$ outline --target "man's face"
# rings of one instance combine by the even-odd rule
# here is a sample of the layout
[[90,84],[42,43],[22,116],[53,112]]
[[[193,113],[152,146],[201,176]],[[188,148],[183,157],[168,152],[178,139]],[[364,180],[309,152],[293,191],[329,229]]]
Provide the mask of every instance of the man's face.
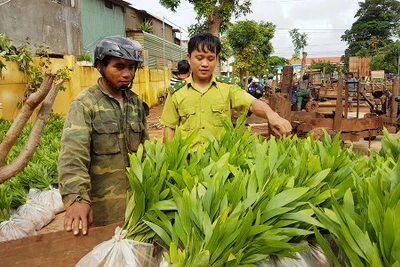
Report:
[[109,63],[104,69],[105,76],[110,83],[117,87],[125,87],[129,86],[135,75],[136,67],[136,62],[132,60],[128,60],[115,57],[111,57]]
[[205,48],[205,51],[199,50],[195,50],[190,54],[187,55],[187,58],[190,65],[193,76],[195,80],[204,81],[208,81],[210,78],[214,70],[215,66],[217,63],[217,57],[215,52],[212,52]]

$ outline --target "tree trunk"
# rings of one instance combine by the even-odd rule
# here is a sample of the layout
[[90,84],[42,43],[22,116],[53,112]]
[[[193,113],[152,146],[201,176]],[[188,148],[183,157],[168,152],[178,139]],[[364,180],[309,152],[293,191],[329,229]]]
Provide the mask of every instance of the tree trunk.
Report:
[[[208,29],[210,33],[218,38],[220,38],[220,31],[222,23],[222,17],[218,14],[213,12],[209,14],[208,21]],[[214,75],[219,76],[220,76],[221,71],[220,62],[220,60],[218,56],[216,66],[214,70]]]
[[[293,75],[294,69],[293,71],[293,66],[285,66],[284,65],[283,70],[281,90],[282,93],[287,93],[285,94],[291,95],[291,91],[293,82]],[[289,99],[290,101],[290,98]]]
[[248,91],[248,86],[249,76],[249,72],[243,69],[243,71],[245,75],[246,79],[245,80],[244,90],[247,91]]
[[26,123],[29,119],[37,106],[43,101],[48,94],[51,88],[55,75],[56,74],[46,73],[43,81],[38,91],[30,95],[26,102],[24,104],[20,113],[14,121],[0,145],[0,168],[4,163],[5,159],[12,147],[15,143]]
[[[17,158],[11,163],[9,165],[0,167],[0,183],[2,183],[16,175],[25,168],[35,152],[40,140],[42,132],[52,108],[54,101],[63,82],[62,80],[52,83],[52,87],[48,89],[48,82],[54,79],[55,75],[47,73],[45,79],[40,89],[47,92],[35,122],[28,139],[23,149]],[[35,108],[40,102],[34,101],[31,98],[37,100],[38,96],[31,95],[24,105],[23,109],[25,112],[20,118],[26,118],[27,114],[31,114]],[[14,143],[16,138],[18,137],[23,127],[14,126],[13,131],[10,133],[11,127],[7,134],[11,133],[8,142]],[[3,146],[8,148],[10,143],[8,143]],[[22,119],[19,119],[17,125],[21,123]],[[28,116],[23,126],[24,126],[27,120],[31,116]],[[25,105],[28,107],[24,110]],[[4,157],[8,154],[9,149]],[[37,105],[32,105],[33,102]],[[2,146],[5,140],[2,141]],[[14,125],[17,120],[12,124]],[[19,129],[18,134],[16,131]]]
[[300,78],[305,74],[306,68],[306,59],[308,54],[306,54],[308,53],[303,51],[302,55],[302,59],[301,63],[302,65],[300,73]]

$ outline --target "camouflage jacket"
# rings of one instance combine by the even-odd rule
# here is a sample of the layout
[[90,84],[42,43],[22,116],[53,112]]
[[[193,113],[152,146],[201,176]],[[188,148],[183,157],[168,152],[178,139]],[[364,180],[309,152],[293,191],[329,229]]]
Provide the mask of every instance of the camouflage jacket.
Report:
[[68,207],[76,201],[85,202],[91,205],[94,213],[94,225],[103,225],[123,220],[126,203],[126,196],[130,188],[126,173],[126,169],[129,165],[128,153],[136,152],[139,145],[149,138],[146,120],[149,111],[147,105],[139,99],[137,95],[131,91],[126,92],[124,99],[124,110],[118,101],[102,86],[99,79],[98,84],[88,88],[80,93],[71,104],[64,126],[61,143],[61,148],[58,165],[60,192],[63,198],[64,205]]

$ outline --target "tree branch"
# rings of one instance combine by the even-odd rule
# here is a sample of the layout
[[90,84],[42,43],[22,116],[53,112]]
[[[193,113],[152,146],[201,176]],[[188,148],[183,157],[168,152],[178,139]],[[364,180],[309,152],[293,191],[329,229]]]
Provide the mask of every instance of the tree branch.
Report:
[[[40,139],[41,134],[49,116],[54,102],[60,88],[62,86],[63,80],[58,80],[52,84],[50,91],[47,95],[41,107],[35,122],[28,139],[23,149],[17,158],[13,162],[6,166],[0,168],[0,184],[6,181],[16,175],[20,172],[25,168],[35,152],[38,145],[39,145]],[[53,80],[54,78],[54,74],[51,78]]]
[[11,126],[7,132],[5,137],[2,141],[0,145],[0,167],[5,163],[5,159],[24,127],[27,121],[28,121],[36,107],[45,99],[51,89],[55,74],[46,73],[43,81],[38,91],[30,95],[24,104],[20,113],[14,121]]

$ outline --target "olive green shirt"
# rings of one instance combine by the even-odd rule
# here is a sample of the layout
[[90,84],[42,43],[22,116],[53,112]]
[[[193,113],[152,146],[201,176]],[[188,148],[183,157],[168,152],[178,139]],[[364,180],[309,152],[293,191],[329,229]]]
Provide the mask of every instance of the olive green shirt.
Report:
[[195,138],[192,148],[196,148],[203,143],[209,135],[217,136],[223,128],[222,121],[224,115],[231,117],[231,107],[240,113],[247,112],[255,98],[242,89],[233,85],[232,83],[226,83],[217,81],[216,77],[213,75],[208,86],[202,91],[195,85],[192,76],[188,77],[181,88],[174,87],[168,95],[161,118],[161,124],[167,127],[174,129],[179,126],[184,137],[193,131],[199,130],[199,134]]
[[119,102],[102,86],[99,79],[98,84],[88,88],[81,92],[72,102],[66,119],[63,131],[58,166],[60,191],[65,206],[68,207],[76,201],[91,204],[94,215],[94,225],[103,225],[123,220],[125,212],[127,192],[131,189],[126,174],[126,169],[129,165],[128,153],[136,152],[139,145],[149,138],[147,128],[146,117],[149,111],[147,105],[139,99],[137,95],[130,90],[125,93],[122,109]]

